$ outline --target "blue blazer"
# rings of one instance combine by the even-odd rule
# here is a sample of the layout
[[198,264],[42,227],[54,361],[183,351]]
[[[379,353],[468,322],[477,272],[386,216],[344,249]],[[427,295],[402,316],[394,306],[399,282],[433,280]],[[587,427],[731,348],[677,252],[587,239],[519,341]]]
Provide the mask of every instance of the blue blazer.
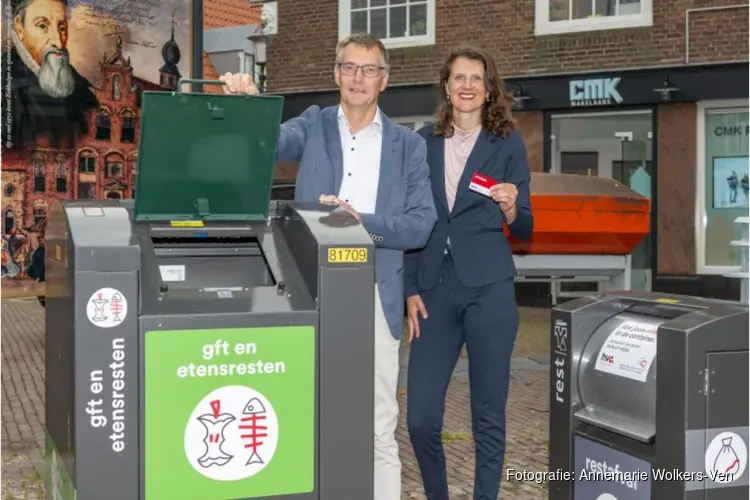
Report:
[[516,276],[516,271],[509,242],[503,231],[504,214],[493,200],[469,189],[469,185],[473,174],[479,172],[500,182],[515,184],[518,190],[516,219],[509,227],[511,234],[520,240],[529,240],[533,229],[533,218],[530,200],[530,174],[524,142],[519,131],[515,130],[505,139],[482,129],[458,184],[453,210],[449,211],[445,189],[445,137],[433,135],[433,125],[422,128],[419,132],[426,140],[433,193],[437,209],[438,219],[426,246],[419,250],[407,253],[405,260],[405,293],[408,297],[433,288],[437,281],[449,237],[452,259],[461,283],[468,287],[479,287]]
[[[393,122],[382,115],[382,144],[380,177],[374,214],[361,214],[362,223],[375,245],[375,271],[384,312],[393,337],[399,340],[403,334],[404,300],[403,259],[404,251],[424,247],[437,218],[430,184],[425,141],[415,132]],[[279,139],[278,160],[299,163],[295,191],[295,201],[317,202],[321,194],[339,194],[343,175],[343,155],[338,122],[338,105],[322,109],[312,105],[299,116],[282,124]]]

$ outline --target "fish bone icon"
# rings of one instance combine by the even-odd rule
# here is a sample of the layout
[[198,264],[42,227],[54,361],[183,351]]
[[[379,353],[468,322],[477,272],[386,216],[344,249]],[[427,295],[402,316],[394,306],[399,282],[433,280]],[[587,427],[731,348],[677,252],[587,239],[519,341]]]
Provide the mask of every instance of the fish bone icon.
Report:
[[245,430],[249,430],[250,434],[243,434],[242,438],[249,441],[244,448],[251,448],[251,454],[245,465],[258,464],[264,463],[257,450],[262,447],[264,443],[263,438],[267,437],[268,425],[260,425],[266,421],[266,408],[258,398],[255,397],[250,399],[244,408],[241,420],[240,429]]

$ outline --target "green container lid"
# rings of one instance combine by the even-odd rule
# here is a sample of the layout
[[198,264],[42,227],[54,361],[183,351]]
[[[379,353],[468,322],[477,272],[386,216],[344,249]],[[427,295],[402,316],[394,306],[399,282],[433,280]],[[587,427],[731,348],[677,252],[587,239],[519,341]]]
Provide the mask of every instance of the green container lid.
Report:
[[225,221],[242,221],[263,220],[267,219],[284,97],[193,93],[181,92],[184,83],[223,84],[216,81],[182,80],[176,92],[146,91],[142,96],[137,184],[134,214],[134,221],[218,220]]

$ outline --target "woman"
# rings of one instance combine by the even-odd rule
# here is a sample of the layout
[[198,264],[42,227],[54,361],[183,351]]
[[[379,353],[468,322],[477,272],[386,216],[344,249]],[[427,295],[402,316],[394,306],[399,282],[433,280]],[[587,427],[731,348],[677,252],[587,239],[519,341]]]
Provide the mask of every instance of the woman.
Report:
[[509,383],[511,354],[519,322],[514,286],[515,268],[509,242],[503,231],[504,222],[514,237],[523,240],[530,239],[533,227],[529,185],[530,178],[524,143],[512,117],[510,103],[494,62],[489,55],[478,49],[462,48],[451,53],[440,73],[441,100],[436,113],[436,123],[419,131],[426,141],[438,221],[425,248],[407,255],[404,273],[411,344],[408,377],[407,425],[421,472],[428,500],[448,500],[447,476],[441,434],[446,391],[455,365],[464,344],[467,348],[470,380],[472,425],[476,451],[474,500],[495,500],[498,494],[505,449],[505,410]]

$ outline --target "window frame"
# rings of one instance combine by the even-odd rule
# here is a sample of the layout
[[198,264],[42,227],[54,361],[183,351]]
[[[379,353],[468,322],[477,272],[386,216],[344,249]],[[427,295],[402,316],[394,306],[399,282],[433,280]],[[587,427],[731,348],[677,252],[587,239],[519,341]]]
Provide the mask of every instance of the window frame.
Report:
[[[387,49],[394,49],[410,47],[430,46],[435,44],[435,20],[436,0],[426,0],[427,8],[427,29],[425,35],[394,38],[385,38],[381,40]],[[339,40],[343,39],[351,34],[351,0],[339,0],[338,17]],[[408,6],[408,3],[403,5]]]
[[696,275],[720,275],[738,270],[736,266],[728,266],[706,265],[706,254],[705,250],[706,236],[706,194],[705,190],[706,162],[706,134],[705,130],[706,116],[709,112],[719,110],[724,113],[748,112],[748,107],[750,103],[750,99],[731,99],[727,100],[720,100],[702,101],[697,103],[696,118],[696,188],[694,230],[695,239]]
[[589,32],[617,29],[624,29],[653,26],[653,0],[641,0],[641,10],[640,14],[622,15],[560,21],[549,21],[550,0],[535,0],[535,14],[534,31],[536,36]]

